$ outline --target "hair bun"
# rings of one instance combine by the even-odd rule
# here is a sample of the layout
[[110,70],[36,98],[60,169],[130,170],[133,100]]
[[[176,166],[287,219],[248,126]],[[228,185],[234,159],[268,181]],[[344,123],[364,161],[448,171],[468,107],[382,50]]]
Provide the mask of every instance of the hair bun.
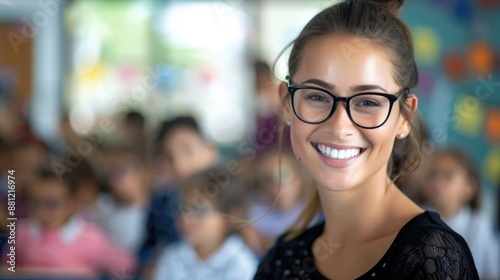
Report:
[[374,3],[383,8],[387,10],[388,10],[394,14],[397,14],[401,6],[403,5],[404,1],[405,0],[368,0],[373,3]]

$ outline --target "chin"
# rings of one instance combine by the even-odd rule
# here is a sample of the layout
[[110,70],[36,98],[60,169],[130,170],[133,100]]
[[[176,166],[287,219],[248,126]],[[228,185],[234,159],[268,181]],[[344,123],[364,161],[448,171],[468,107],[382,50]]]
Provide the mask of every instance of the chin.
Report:
[[322,188],[333,191],[340,191],[348,189],[352,184],[352,179],[346,178],[345,179],[342,177],[350,177],[346,174],[340,174],[337,172],[333,172],[330,170],[325,170],[319,166],[311,168],[306,165],[302,165],[306,172],[312,177],[318,188]]
[[321,184],[320,187],[329,191],[338,192],[340,192],[348,190],[352,188],[352,186],[347,185],[331,184],[329,185],[325,184]]

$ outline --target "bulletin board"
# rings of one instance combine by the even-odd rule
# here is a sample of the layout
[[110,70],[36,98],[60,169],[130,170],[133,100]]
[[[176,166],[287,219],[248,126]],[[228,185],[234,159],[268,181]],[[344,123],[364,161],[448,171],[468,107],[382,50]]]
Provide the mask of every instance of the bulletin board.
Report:
[[402,17],[412,31],[419,74],[419,85],[415,92],[419,98],[419,107],[429,128],[429,137],[440,147],[448,146],[462,147],[474,157],[480,167],[484,181],[483,188],[493,188],[499,185],[500,175],[500,37],[497,32],[500,28],[500,1],[424,0],[422,1],[407,1],[402,11]]
[[[18,99],[22,102],[25,102],[29,100],[32,90],[32,40],[29,38],[24,38],[22,34],[22,25],[15,23],[0,23],[0,97],[9,96]],[[11,38],[23,38],[14,47]]]

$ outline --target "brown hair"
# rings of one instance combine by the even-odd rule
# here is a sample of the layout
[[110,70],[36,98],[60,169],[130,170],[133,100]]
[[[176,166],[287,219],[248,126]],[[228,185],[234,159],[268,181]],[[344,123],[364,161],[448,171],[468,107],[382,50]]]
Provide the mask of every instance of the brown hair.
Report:
[[[310,20],[294,41],[288,62],[289,74],[291,79],[297,71],[303,58],[304,51],[312,41],[331,36],[360,38],[370,45],[379,47],[387,52],[393,66],[393,76],[397,84],[402,87],[414,88],[418,82],[418,74],[414,56],[411,34],[409,28],[398,18],[397,13],[404,0],[347,0],[325,9]],[[388,166],[388,173],[391,179],[401,188],[401,179],[414,171],[420,162],[421,145],[424,127],[423,121],[418,111],[413,113],[407,101],[407,94],[399,99],[402,116],[411,124],[411,132],[406,138],[396,140]],[[320,201],[316,190],[316,194],[311,196],[303,212],[295,224],[288,238],[296,236],[306,229],[312,220],[320,210]],[[355,55],[356,50],[346,50],[346,55]]]
[[38,172],[36,180],[31,184],[31,188],[39,187],[41,182],[42,183],[51,182],[55,183],[65,189],[69,198],[74,198],[77,193],[77,186],[70,181],[66,176],[59,178],[58,174],[47,168],[43,168]]
[[434,161],[441,158],[449,157],[459,165],[461,166],[466,174],[468,179],[475,189],[475,193],[469,202],[469,205],[472,210],[479,210],[479,194],[481,183],[480,172],[478,168],[475,160],[467,153],[457,148],[449,148],[437,152],[432,156],[432,160]]
[[[246,191],[248,189],[245,182],[239,176],[231,176],[224,168],[212,168],[196,174],[189,179],[181,188],[181,196],[184,198],[193,194],[192,201],[185,201],[188,203],[193,203],[200,202],[200,204],[205,204],[209,203],[215,207],[218,212],[224,215],[230,220],[239,222],[246,217],[247,200]],[[178,207],[183,207],[180,203]]]

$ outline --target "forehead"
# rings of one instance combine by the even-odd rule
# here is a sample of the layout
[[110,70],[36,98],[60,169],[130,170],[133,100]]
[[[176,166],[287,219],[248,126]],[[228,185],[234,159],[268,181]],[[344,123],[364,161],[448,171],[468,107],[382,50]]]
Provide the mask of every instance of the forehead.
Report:
[[303,51],[298,70],[294,77],[294,83],[301,83],[310,78],[320,79],[330,83],[343,90],[354,85],[367,84],[376,84],[383,87],[387,90],[397,89],[393,75],[391,62],[387,51],[385,51],[380,47],[366,40],[358,38],[334,36],[329,36],[316,39],[308,43]]
[[201,139],[201,137],[198,132],[190,128],[186,127],[178,127],[172,131],[165,137],[164,142],[168,144],[169,143],[176,142],[180,140],[188,138],[191,139]]
[[442,154],[435,157],[433,161],[433,165],[437,167],[451,169],[459,169],[461,168],[461,164],[453,157],[450,155],[446,154]]
[[196,206],[213,206],[214,201],[207,196],[202,188],[194,188],[192,187],[187,190],[184,190],[181,195],[183,202],[189,205]]

